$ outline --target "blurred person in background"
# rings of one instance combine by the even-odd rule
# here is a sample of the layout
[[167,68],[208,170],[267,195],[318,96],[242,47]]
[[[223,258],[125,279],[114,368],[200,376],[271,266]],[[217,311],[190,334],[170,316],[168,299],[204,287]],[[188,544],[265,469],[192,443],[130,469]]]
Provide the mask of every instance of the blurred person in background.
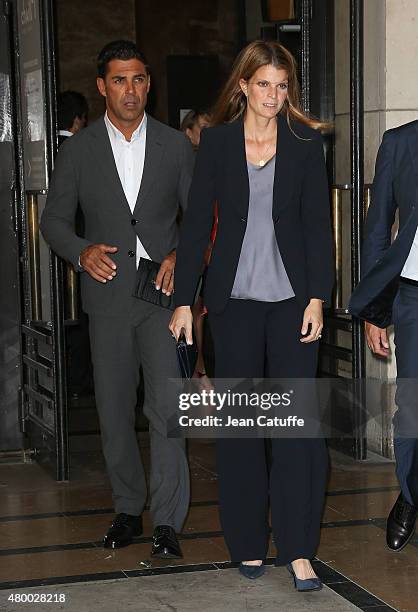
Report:
[[[216,205],[214,208],[214,221],[210,241],[207,248],[204,261],[204,269],[199,286],[196,300],[192,307],[196,347],[198,352],[198,356],[193,377],[201,380],[202,385],[209,388],[210,384],[206,371],[205,358],[205,350],[203,345],[206,329],[206,322],[205,317],[206,311],[203,300],[203,294],[207,267],[209,264],[212,248],[216,235],[217,218]],[[200,142],[201,131],[210,126],[210,114],[206,111],[190,110],[182,120],[180,128],[187,136],[191,142],[195,152],[197,152]]]
[[[88,317],[82,308],[79,275],[76,279],[77,291],[77,312],[78,320],[72,325],[66,326],[67,356],[67,379],[69,395],[74,402],[93,393],[93,378],[88,327]],[[87,101],[84,95],[77,91],[67,90],[58,94],[57,101],[58,127],[58,143],[59,147],[68,139],[87,126],[89,109]],[[78,235],[84,236],[84,218],[79,205],[76,214],[75,226]]]
[[58,122],[58,140],[60,145],[64,142],[66,138],[71,137],[82,129],[88,125],[88,104],[84,95],[76,91],[67,90],[59,94],[57,100]]
[[190,140],[195,151],[199,147],[201,131],[210,125],[210,114],[206,111],[190,110],[182,120],[180,128]]

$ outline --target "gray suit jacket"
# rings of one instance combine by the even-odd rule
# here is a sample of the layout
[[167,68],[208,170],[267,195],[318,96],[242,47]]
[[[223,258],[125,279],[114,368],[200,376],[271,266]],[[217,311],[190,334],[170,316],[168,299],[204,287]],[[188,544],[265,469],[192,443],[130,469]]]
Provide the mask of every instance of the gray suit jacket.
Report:
[[[107,284],[96,281],[87,273],[81,273],[81,290],[83,307],[86,312],[94,314],[120,315],[126,313],[135,283],[136,269],[136,235],[140,239],[150,257],[160,263],[178,244],[178,226],[177,219],[179,206],[185,210],[194,163],[194,155],[190,142],[183,134],[157,121],[148,115],[145,158],[143,176],[135,208],[132,214],[120,181],[103,117],[65,142],[60,149],[52,176],[46,205],[41,221],[41,230],[45,239],[57,254],[73,264],[76,270],[81,251],[90,244],[101,243],[118,247],[118,253],[110,255],[117,265],[117,276]],[[85,237],[77,236],[74,226],[75,214],[79,202],[85,219]]]

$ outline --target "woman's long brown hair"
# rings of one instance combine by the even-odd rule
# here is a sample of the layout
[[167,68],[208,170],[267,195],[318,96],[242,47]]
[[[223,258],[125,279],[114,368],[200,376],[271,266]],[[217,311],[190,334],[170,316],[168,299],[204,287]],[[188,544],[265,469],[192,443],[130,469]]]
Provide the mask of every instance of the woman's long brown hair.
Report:
[[213,109],[211,125],[233,122],[245,113],[247,104],[246,97],[241,88],[239,83],[242,78],[248,82],[259,68],[266,65],[273,65],[275,68],[285,70],[288,78],[288,95],[279,113],[285,116],[290,127],[293,119],[315,129],[324,130],[330,129],[331,125],[306,115],[302,110],[300,102],[300,88],[297,76],[297,67],[295,58],[288,50],[277,42],[257,40],[249,44],[240,52],[235,61],[230,75]]

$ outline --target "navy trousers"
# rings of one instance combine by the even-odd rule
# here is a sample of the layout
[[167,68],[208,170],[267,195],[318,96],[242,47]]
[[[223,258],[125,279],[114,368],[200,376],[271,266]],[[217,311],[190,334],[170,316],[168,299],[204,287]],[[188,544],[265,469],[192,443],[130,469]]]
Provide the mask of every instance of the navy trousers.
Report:
[[[272,466],[268,473],[264,438],[237,438],[218,439],[216,445],[220,509],[220,516],[226,543],[233,561],[264,559],[267,555],[269,540],[269,502],[271,509],[272,530],[277,551],[277,564],[282,565],[299,558],[313,558],[318,545],[328,466],[328,455],[325,440],[321,438],[272,438]],[[304,344],[300,342],[303,310],[294,299],[272,303],[231,299],[223,313],[208,315],[214,345],[216,378],[315,378],[317,366],[318,342]]]
[[406,284],[401,281],[398,293],[395,299],[393,310],[393,316],[395,336],[397,371],[397,387],[395,399],[397,408],[393,421],[394,425],[394,446],[397,475],[403,494],[410,503],[418,506],[418,286]]

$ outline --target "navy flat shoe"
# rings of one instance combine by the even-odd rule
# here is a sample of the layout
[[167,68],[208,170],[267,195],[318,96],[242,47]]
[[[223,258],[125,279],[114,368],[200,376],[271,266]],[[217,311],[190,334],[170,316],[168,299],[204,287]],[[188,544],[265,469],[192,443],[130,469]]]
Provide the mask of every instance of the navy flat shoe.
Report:
[[290,574],[293,576],[294,586],[297,591],[302,592],[321,590],[323,586],[322,582],[319,578],[299,579],[296,575],[291,564],[287,564],[287,568]]
[[265,572],[265,566],[263,563],[259,566],[245,565],[242,563],[240,563],[239,568],[239,572],[244,576],[249,579],[256,579],[262,576]]

